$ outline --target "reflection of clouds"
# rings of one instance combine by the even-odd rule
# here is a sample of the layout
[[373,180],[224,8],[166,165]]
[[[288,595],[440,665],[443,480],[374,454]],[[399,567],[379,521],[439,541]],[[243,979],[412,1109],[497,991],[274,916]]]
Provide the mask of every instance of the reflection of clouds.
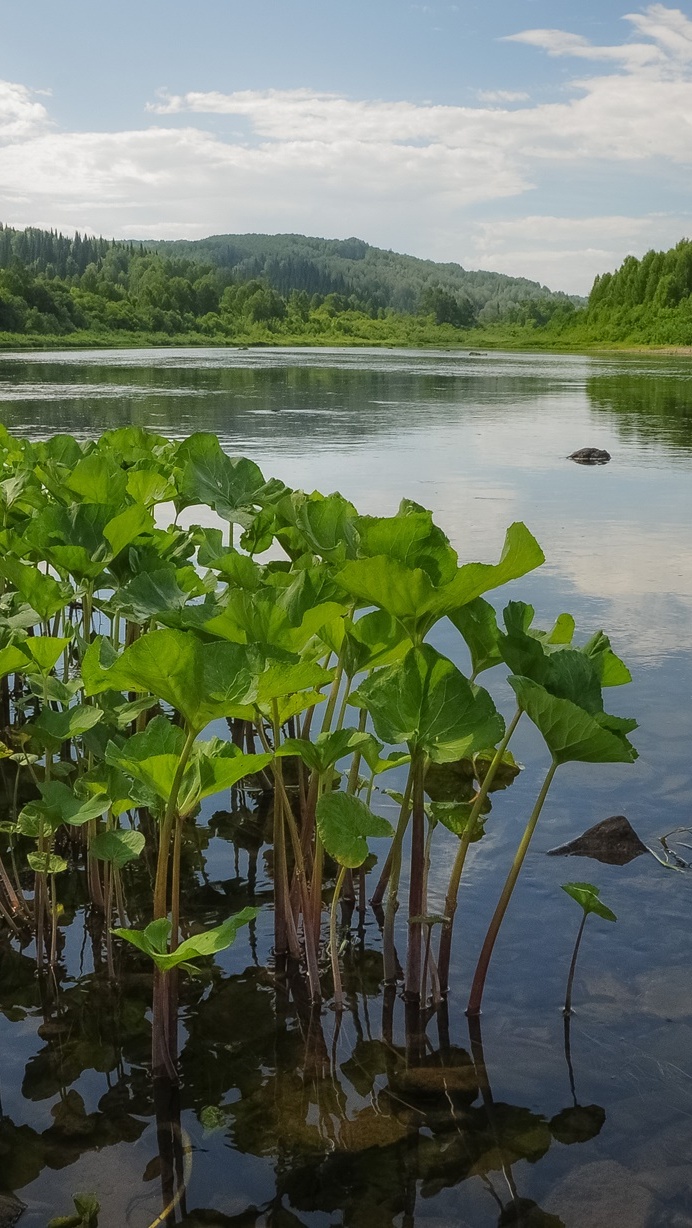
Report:
[[657,531],[640,524],[611,521],[601,527],[597,537],[585,536],[583,525],[567,528],[562,535],[562,548],[555,560],[559,577],[574,586],[579,594],[598,603],[605,612],[604,621],[617,649],[640,658],[657,659],[677,650],[692,649],[692,554],[689,548],[689,530],[686,524],[669,524]]

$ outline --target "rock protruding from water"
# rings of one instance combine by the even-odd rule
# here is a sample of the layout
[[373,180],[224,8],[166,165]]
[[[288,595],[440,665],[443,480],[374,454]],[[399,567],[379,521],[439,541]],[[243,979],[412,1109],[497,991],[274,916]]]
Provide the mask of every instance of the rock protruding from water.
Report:
[[577,463],[588,465],[602,465],[608,463],[611,459],[610,453],[603,449],[591,447],[586,447],[577,450],[569,455],[568,459],[571,459]]
[[548,851],[548,855],[563,856],[587,856],[604,863],[623,866],[648,851],[625,816],[620,815],[610,817],[591,827],[579,837],[568,843]]

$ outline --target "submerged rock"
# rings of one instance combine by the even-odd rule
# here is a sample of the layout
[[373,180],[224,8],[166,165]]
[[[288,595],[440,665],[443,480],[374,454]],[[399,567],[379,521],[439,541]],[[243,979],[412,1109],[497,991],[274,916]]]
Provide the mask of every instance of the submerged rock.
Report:
[[606,450],[592,447],[586,447],[577,450],[567,457],[578,463],[595,465],[608,463],[611,459],[611,455]]
[[561,856],[587,856],[608,864],[617,865],[625,865],[648,850],[638,836],[625,816],[620,815],[610,817],[591,827],[579,837],[561,846],[548,850],[548,855]]

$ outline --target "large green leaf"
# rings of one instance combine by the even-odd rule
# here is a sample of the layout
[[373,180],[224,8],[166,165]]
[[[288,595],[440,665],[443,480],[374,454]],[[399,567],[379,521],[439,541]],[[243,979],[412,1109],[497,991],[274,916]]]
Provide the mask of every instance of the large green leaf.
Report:
[[[144,732],[132,735],[121,747],[110,741],[106,749],[106,762],[123,772],[126,776],[151,790],[165,802],[169,799],[185,741],[184,732],[163,717],[155,717]],[[232,787],[242,778],[259,772],[271,762],[271,753],[245,754],[232,744],[216,737],[207,742],[195,743],[182,779],[178,796],[178,810],[183,815],[188,814],[206,797]]]
[[447,583],[454,578],[458,565],[458,558],[441,529],[434,525],[431,512],[405,502],[395,517],[359,517],[356,521],[359,554],[366,557],[383,556],[397,560],[409,568],[421,568],[435,585]]
[[99,833],[90,842],[89,851],[92,856],[121,868],[139,857],[145,845],[145,838],[142,832],[126,829],[119,829]]
[[169,954],[168,947],[171,930],[171,922],[165,919],[153,922],[142,931],[131,929],[112,929],[115,935],[129,942],[147,954],[161,971],[166,971],[197,958],[215,954],[230,947],[235,940],[238,929],[256,918],[259,911],[255,908],[245,908],[219,926],[189,938],[179,945],[175,952]]
[[384,610],[375,610],[354,621],[348,620],[345,625],[345,644],[343,639],[336,650],[343,653],[344,670],[347,676],[352,678],[357,673],[393,663],[405,656],[410,646],[408,638],[397,621]]
[[376,672],[363,682],[351,699],[368,707],[378,737],[391,744],[408,743],[411,748],[421,750],[434,762],[452,762],[493,745],[503,736],[504,724],[489,694],[466,679],[454,664],[429,645],[410,650],[402,662]]
[[[573,761],[598,762],[634,762],[638,753],[617,726],[622,727],[619,720],[598,712],[591,714],[570,700],[557,697],[529,678],[511,676],[509,681],[515,692],[520,705],[541,732],[552,755],[558,763]],[[624,721],[626,733],[631,731],[632,722]],[[614,721],[615,729],[608,727]]]
[[575,883],[562,884],[562,889],[581,906],[585,914],[593,913],[608,921],[615,922],[618,917],[599,899],[600,889],[590,883]]
[[19,672],[25,672],[31,668],[32,664],[31,660],[27,652],[23,648],[16,644],[10,644],[0,650],[0,678],[12,673]]
[[34,740],[49,749],[57,750],[64,741],[83,735],[103,719],[104,712],[95,706],[79,704],[61,711],[56,711],[48,707],[44,707],[37,718],[25,727]]
[[479,597],[474,600],[449,613],[450,620],[460,632],[466,642],[471,656],[472,668],[474,676],[502,662],[502,656],[500,650],[500,634],[494,608],[484,598]]
[[70,585],[56,580],[40,571],[36,566],[25,564],[10,556],[0,559],[0,574],[11,582],[24,599],[44,622],[53,616],[58,610],[62,610],[74,597],[74,592]]
[[42,673],[48,673],[56,663],[70,642],[70,638],[42,636],[31,636],[24,642],[24,647]]
[[154,521],[150,511],[141,504],[132,504],[107,522],[103,530],[104,537],[110,545],[113,556],[117,555],[140,535],[153,529]]
[[242,457],[230,457],[224,453],[216,435],[201,432],[192,435],[179,446],[176,459],[182,470],[180,488],[183,504],[205,503],[226,520],[245,522],[246,518],[242,513],[261,503],[265,497],[274,495],[285,488],[281,482],[266,483],[261,470],[253,461]]
[[252,659],[246,646],[228,643],[202,643],[194,633],[167,629],[149,633],[136,641],[119,656],[109,668],[97,670],[91,657],[83,674],[86,694],[94,694],[102,690],[148,691],[179,711],[193,729],[200,731],[211,721],[225,715],[237,705],[252,703],[257,695],[257,682],[253,672]]
[[600,630],[582,647],[582,652],[594,662],[602,686],[615,686],[624,685],[632,681],[632,676],[627,666],[612,650],[608,636]]
[[362,865],[368,855],[367,838],[393,836],[393,828],[388,821],[373,813],[366,804],[354,796],[341,792],[327,792],[319,799],[316,810],[317,828],[325,849],[339,864],[348,868],[356,868]]
[[38,873],[52,875],[63,872],[68,868],[68,864],[66,860],[56,855],[45,852],[30,852],[27,856],[27,860],[29,867]]
[[474,600],[485,592],[523,575],[540,565],[545,560],[541,548],[523,523],[517,521],[507,531],[504,547],[498,565],[471,563],[458,568],[453,580],[438,586],[434,585],[425,571],[417,567],[411,568],[385,555],[347,562],[337,575],[337,580],[347,592],[360,601],[381,607],[397,619],[414,641],[419,640],[439,618]]
[[97,504],[112,504],[117,505],[125,499],[127,477],[120,464],[114,456],[96,452],[92,452],[77,463],[65,480],[66,488],[86,503]]

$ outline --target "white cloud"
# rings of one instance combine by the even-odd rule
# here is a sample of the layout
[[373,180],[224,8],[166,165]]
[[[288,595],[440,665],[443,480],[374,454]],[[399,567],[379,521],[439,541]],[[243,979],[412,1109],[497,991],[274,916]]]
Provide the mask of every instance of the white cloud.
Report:
[[474,266],[531,278],[541,269],[543,278],[548,285],[568,285],[577,293],[587,294],[596,275],[616,268],[627,254],[640,254],[652,246],[671,247],[683,236],[692,236],[692,213],[657,213],[640,216],[604,215],[577,218],[531,215],[512,220],[475,223],[466,260]]
[[49,117],[44,105],[34,100],[34,93],[22,85],[10,82],[0,81],[0,142],[20,140],[33,136],[49,127]]
[[[597,182],[600,167],[618,167],[623,188],[631,175],[655,168],[663,210],[670,168],[692,166],[692,23],[680,10],[656,4],[625,18],[633,35],[616,46],[599,46],[578,35],[558,30],[529,30],[510,35],[509,40],[595,64],[592,75],[573,80],[557,101],[531,102],[517,90],[482,90],[474,106],[354,99],[307,89],[160,93],[149,107],[150,125],[124,132],[59,132],[52,125],[45,104],[21,84],[0,83],[0,214],[7,222],[85,228],[121,235],[190,235],[239,230],[297,231],[342,236],[357,233],[379,245],[526,275],[563,288],[586,290],[594,271],[617,264],[628,251],[676,241],[678,219],[664,212],[631,218],[620,200],[598,218],[542,217],[538,182],[558,186],[565,167],[574,183],[582,172]],[[492,201],[510,220],[476,221],[482,208]],[[517,217],[525,194],[532,193],[530,215]]]

